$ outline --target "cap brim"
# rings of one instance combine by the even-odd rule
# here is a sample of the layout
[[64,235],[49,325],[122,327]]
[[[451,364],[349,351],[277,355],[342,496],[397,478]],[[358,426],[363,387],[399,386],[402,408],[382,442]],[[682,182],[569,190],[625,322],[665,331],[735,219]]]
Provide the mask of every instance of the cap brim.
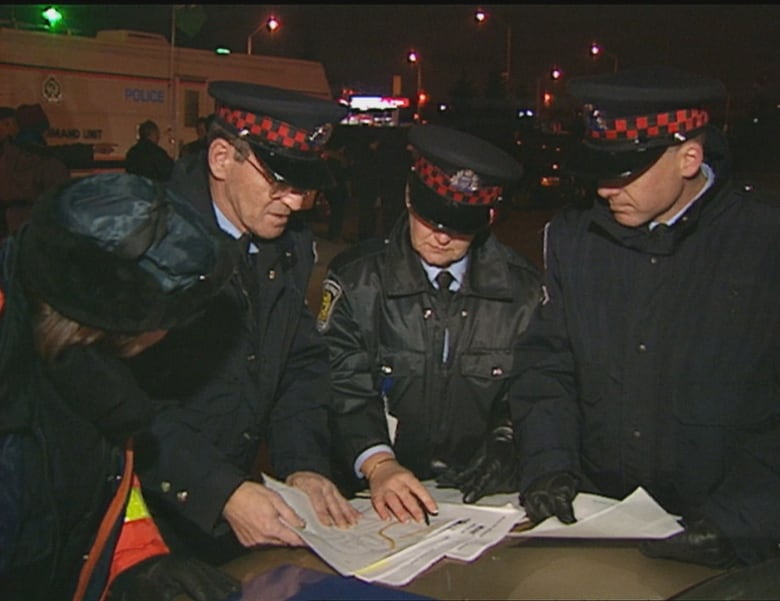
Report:
[[410,202],[412,207],[417,214],[436,229],[455,234],[469,235],[475,234],[489,226],[490,222],[490,206],[472,206],[459,204],[445,199],[437,195],[423,184],[414,178],[410,181]]
[[655,163],[669,146],[663,146],[632,151],[613,152],[602,150],[597,150],[585,144],[579,144],[561,167],[569,174],[585,179],[594,180],[615,180],[635,177],[643,172]]
[[292,186],[302,190],[320,190],[335,186],[335,181],[330,170],[327,165],[326,161],[318,157],[308,158],[293,158],[256,144],[251,143],[250,146],[257,157],[271,170]]

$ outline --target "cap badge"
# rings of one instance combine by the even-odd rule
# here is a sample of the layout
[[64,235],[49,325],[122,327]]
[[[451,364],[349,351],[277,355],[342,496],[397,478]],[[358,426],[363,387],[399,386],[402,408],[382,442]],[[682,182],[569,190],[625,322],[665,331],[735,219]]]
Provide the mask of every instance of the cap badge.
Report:
[[308,137],[308,141],[314,146],[323,146],[331,137],[333,130],[333,124],[328,123],[317,126],[314,130]]
[[585,106],[586,116],[586,126],[588,130],[595,131],[603,131],[607,129],[607,125],[606,118],[600,110],[591,104]]
[[455,190],[463,192],[476,192],[480,187],[480,181],[478,176],[473,170],[468,169],[458,171],[450,177],[450,187]]

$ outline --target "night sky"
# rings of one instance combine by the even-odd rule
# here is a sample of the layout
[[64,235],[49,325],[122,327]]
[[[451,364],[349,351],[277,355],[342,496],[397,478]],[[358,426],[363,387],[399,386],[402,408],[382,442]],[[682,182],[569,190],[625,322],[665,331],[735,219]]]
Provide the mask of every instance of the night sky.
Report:
[[[532,94],[540,77],[546,77],[552,65],[562,68],[566,76],[612,70],[616,58],[620,68],[660,63],[682,67],[721,78],[727,86],[737,109],[748,101],[758,80],[780,99],[780,7],[769,5],[690,4],[674,5],[480,5],[493,17],[479,27],[473,18],[476,3],[428,6],[412,4],[312,5],[242,5],[200,4],[185,18],[178,17],[177,45],[211,49],[223,43],[236,52],[246,52],[246,37],[273,13],[283,25],[272,35],[263,27],[253,38],[254,52],[322,61],[334,91],[346,86],[367,94],[391,94],[393,75],[401,75],[404,95],[414,94],[417,74],[406,59],[410,47],[419,52],[423,88],[435,99],[445,98],[458,79],[467,78],[479,91],[491,75],[505,70],[507,29],[510,33],[511,78],[518,95]],[[155,32],[171,37],[171,5],[60,5],[68,26],[86,36],[100,29],[121,28]],[[38,13],[44,5],[0,5],[0,18],[38,23]],[[610,54],[596,62],[588,55],[589,44],[596,39]]]

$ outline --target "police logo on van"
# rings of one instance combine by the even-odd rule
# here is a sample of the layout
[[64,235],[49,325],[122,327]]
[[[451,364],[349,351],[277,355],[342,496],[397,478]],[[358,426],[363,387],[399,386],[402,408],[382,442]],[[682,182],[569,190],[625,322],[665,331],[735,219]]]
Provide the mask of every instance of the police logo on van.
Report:
[[48,102],[57,103],[62,101],[62,85],[54,75],[50,75],[43,81],[42,94],[43,98]]
[[329,326],[332,314],[336,304],[343,294],[343,291],[340,285],[332,279],[327,278],[323,281],[322,288],[322,300],[320,309],[318,313],[316,327],[319,332],[324,332]]

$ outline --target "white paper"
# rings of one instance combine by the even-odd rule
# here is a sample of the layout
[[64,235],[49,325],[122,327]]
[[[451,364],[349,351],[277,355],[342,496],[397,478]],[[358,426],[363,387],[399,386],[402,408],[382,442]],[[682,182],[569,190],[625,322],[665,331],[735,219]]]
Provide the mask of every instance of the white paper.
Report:
[[581,492],[574,498],[573,507],[577,523],[565,525],[553,516],[531,529],[509,535],[515,537],[544,538],[617,539],[665,538],[684,530],[677,521],[678,517],[667,513],[643,488],[639,487],[622,501]]
[[357,525],[346,529],[321,525],[304,492],[265,476],[265,485],[279,493],[306,523],[305,528],[295,530],[301,537],[321,558],[342,575],[353,575],[365,581],[397,585],[405,584],[438,560],[448,557],[469,561],[476,559],[480,554],[503,539],[513,526],[524,518],[524,512],[512,507],[481,507],[459,503],[439,503],[439,514],[430,516],[430,525],[412,521],[405,523],[394,520],[382,521],[374,510],[369,499],[359,498],[349,502],[362,514]]
[[342,575],[395,586],[407,585],[420,573],[444,557],[470,562],[507,536],[561,538],[657,538],[669,536],[682,530],[675,517],[667,513],[640,487],[622,501],[585,493],[578,494],[572,504],[577,522],[572,525],[564,525],[555,518],[549,518],[532,529],[514,533],[513,528],[528,523],[525,512],[518,502],[517,494],[488,496],[476,504],[462,504],[462,493],[453,489],[437,489],[434,482],[424,483],[438,503],[439,513],[430,517],[430,525],[413,521],[402,523],[395,519],[386,521],[379,519],[368,498],[358,498],[349,502],[362,514],[357,525],[344,529],[321,525],[304,492],[265,476],[265,485],[279,493],[307,524],[295,532],[327,563]]

